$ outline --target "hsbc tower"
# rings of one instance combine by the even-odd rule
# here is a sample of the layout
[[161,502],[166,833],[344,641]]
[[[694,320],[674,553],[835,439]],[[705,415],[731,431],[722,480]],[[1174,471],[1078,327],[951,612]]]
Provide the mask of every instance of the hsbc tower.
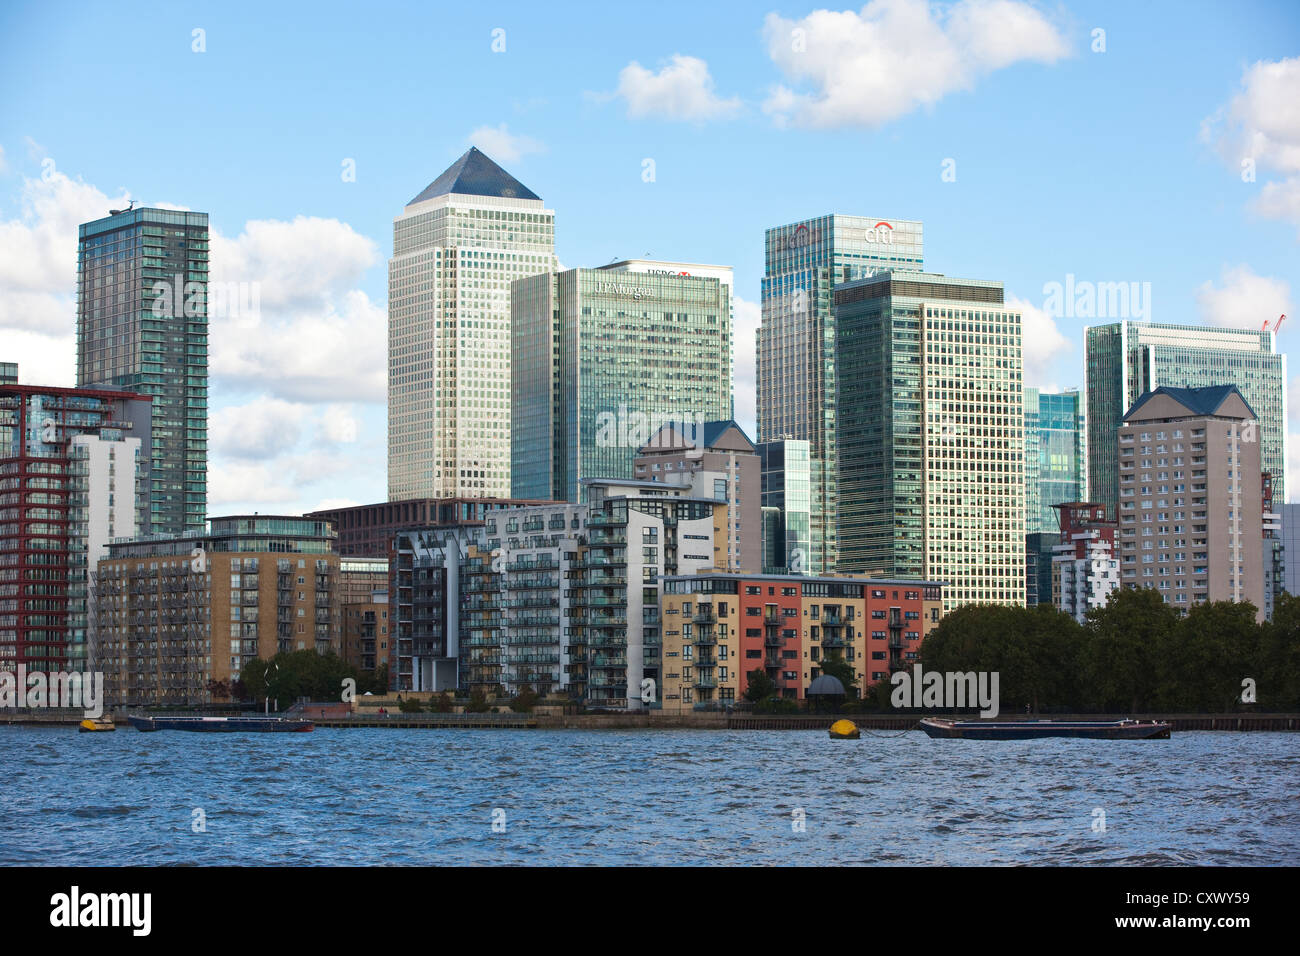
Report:
[[785,558],[806,574],[832,573],[836,567],[835,335],[831,292],[837,284],[864,278],[884,270],[924,271],[921,221],[841,215],[828,215],[766,229],[761,323],[757,336],[756,361],[758,442],[792,439],[809,442],[811,507],[808,554]]

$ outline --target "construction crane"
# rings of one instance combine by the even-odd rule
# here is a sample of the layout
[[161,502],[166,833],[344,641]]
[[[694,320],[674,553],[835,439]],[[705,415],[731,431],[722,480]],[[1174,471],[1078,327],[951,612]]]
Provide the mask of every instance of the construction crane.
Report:
[[[1279,330],[1282,323],[1285,319],[1287,315],[1281,314],[1273,328],[1274,334]],[[1269,320],[1265,320],[1262,331],[1269,331]]]

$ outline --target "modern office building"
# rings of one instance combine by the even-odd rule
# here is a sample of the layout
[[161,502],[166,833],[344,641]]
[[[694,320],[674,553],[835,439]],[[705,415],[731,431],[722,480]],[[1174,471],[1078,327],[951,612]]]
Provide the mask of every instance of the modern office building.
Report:
[[761,323],[756,342],[757,414],[758,443],[787,439],[809,441],[811,486],[809,573],[827,573],[836,570],[836,345],[832,293],[837,284],[868,277],[883,269],[923,270],[921,222],[838,215],[827,215],[766,230]]
[[554,214],[539,197],[476,148],[471,148],[407,204],[394,223],[394,252],[389,264],[388,499],[511,496],[511,281],[555,269]]
[[94,605],[98,640],[97,668],[105,673],[105,696],[112,706],[188,706],[239,698],[235,685],[250,660],[293,651],[339,652],[342,648],[342,620],[334,533],[326,522],[294,516],[253,515],[212,518],[205,533],[114,541],[98,564]]
[[1261,516],[1263,537],[1262,562],[1264,577],[1264,613],[1267,620],[1272,620],[1277,600],[1286,589],[1286,563],[1283,539],[1283,519],[1279,505],[1274,501],[1271,475],[1266,471],[1261,474]]
[[1060,543],[1060,534],[1053,532],[1036,532],[1025,535],[1026,587],[1025,603],[1028,608],[1043,603],[1052,603],[1054,569],[1053,562],[1056,549]]
[[763,519],[763,549],[762,568],[765,573],[810,573],[811,539],[811,470],[810,443],[805,440],[784,439],[761,443],[756,446],[760,458]]
[[630,479],[638,450],[667,423],[700,429],[705,422],[729,420],[732,406],[730,305],[727,287],[716,277],[610,269],[575,269],[516,280],[511,286],[511,403],[513,480],[510,492],[514,497],[577,501],[586,477]]
[[1280,514],[1280,532],[1283,555],[1283,590],[1294,596],[1300,596],[1300,503],[1274,503],[1275,513]]
[[325,509],[308,513],[305,517],[327,520],[338,534],[338,551],[342,556],[359,557],[387,555],[398,532],[414,528],[454,527],[482,522],[491,512],[529,505],[550,503],[545,501],[467,497],[422,498]]
[[148,506],[148,458],[153,403],[147,396],[115,391],[0,384],[0,670],[11,670],[19,662],[34,671],[85,670],[94,656],[94,634],[88,610],[91,593],[91,570],[114,537],[136,535]]
[[[658,260],[645,258],[616,261],[599,268],[603,270],[656,275],[674,275],[704,278],[716,278],[722,285],[726,293],[728,305],[728,326],[731,338],[727,359],[729,380],[734,380],[735,332],[735,305],[733,268],[729,266],[676,261]],[[728,417],[734,414],[734,394],[733,407]]]
[[1253,603],[1262,621],[1265,607],[1262,544],[1261,448],[1255,414],[1235,385],[1222,385],[1200,388],[1159,388],[1144,394],[1125,415],[1118,434],[1119,557],[1122,586],[1156,588],[1168,604],[1184,610],[1197,603],[1222,600]]
[[1055,506],[1059,519],[1059,543],[1054,550],[1051,601],[1059,609],[1068,613],[1080,623],[1085,623],[1087,611],[1105,606],[1111,593],[1120,587],[1119,562],[1116,552],[1116,521],[1108,517],[1105,506],[1096,502],[1065,502]]
[[1088,472],[1087,497],[1106,505],[1114,517],[1117,503],[1117,436],[1122,417],[1142,395],[1160,387],[1195,388],[1234,384],[1256,414],[1264,469],[1272,475],[1276,500],[1285,502],[1285,472],[1287,456],[1287,387],[1286,356],[1276,351],[1276,332],[1164,324],[1128,320],[1085,329],[1085,389]]
[[704,422],[702,429],[684,430],[678,425],[666,425],[641,448],[634,463],[634,478],[688,488],[693,497],[716,499],[727,503],[726,522],[723,534],[720,566],[729,571],[760,570],[762,561],[761,471],[759,457],[752,442],[734,421]]
[[1084,497],[1085,460],[1083,445],[1082,399],[1078,392],[1045,393],[1027,386],[1024,390],[1024,421],[1026,528],[1026,606],[1052,602],[1053,561],[1055,549],[1060,542],[1055,506],[1063,502],[1077,501]]
[[18,384],[18,364],[9,362],[0,362],[0,385],[11,384]]
[[109,216],[79,226],[77,304],[77,386],[127,391],[150,396],[153,406],[149,476],[149,507],[140,534],[201,534],[206,514],[209,286],[208,282],[209,232],[207,213],[139,208],[112,211]]
[[1086,497],[1085,480],[1084,428],[1081,395],[1076,389],[1057,393],[1045,393],[1027,386],[1024,390],[1024,427],[1026,506],[1026,533],[1056,533],[1058,517],[1053,507],[1059,503],[1078,501]]
[[1021,336],[1021,313],[1005,304],[1002,283],[911,272],[895,272],[837,285],[834,296],[837,368],[839,569],[842,573],[872,572],[895,578],[944,581],[946,609],[969,603],[1025,603],[1025,501]]

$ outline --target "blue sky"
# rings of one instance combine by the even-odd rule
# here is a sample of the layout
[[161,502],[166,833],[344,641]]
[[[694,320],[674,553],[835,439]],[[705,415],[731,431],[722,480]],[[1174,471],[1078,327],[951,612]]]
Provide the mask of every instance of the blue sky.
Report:
[[[923,220],[928,270],[1001,281],[1027,308],[1027,383],[1063,387],[1082,385],[1082,319],[1043,313],[1047,282],[1150,282],[1152,320],[1256,326],[1295,305],[1300,279],[1300,10],[1295,3],[1027,3],[975,0],[949,5],[896,0],[860,7],[740,4],[153,4],[5,3],[0,20],[0,358],[18,357],[29,381],[72,382],[76,225],[123,196],[210,212],[215,275],[260,284],[262,320],[213,328],[211,512],[285,511],[385,498],[383,377],[386,270],[394,215],[474,141],[555,209],[558,257],[568,267],[642,255],[734,265],[742,333],[736,402],[743,421],[753,403],[748,341],[757,318],[764,227],[831,212]],[[1243,181],[1240,161],[1255,160],[1255,181]],[[341,176],[344,161],[355,160],[355,182]],[[1278,339],[1285,350],[1297,331],[1288,324]]]

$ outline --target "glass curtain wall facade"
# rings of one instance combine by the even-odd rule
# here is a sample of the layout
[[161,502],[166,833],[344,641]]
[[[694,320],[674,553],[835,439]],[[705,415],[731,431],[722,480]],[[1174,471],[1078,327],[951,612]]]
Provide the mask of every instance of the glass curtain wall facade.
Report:
[[761,474],[761,503],[766,516],[764,527],[764,573],[774,573],[789,571],[800,573],[806,570],[810,553],[811,487],[809,442],[797,440],[766,442],[755,447],[760,456]]
[[182,534],[202,531],[206,515],[208,340],[208,291],[209,229],[207,213],[142,208],[122,211],[79,226],[77,306],[77,386],[121,390],[151,396],[153,407],[149,502],[145,534]]
[[450,497],[509,497],[511,482],[511,282],[517,278],[555,270],[554,215],[535,194],[477,149],[471,149],[407,205],[394,222],[394,253],[389,265],[388,499]]
[[1083,432],[1081,412],[1082,400],[1078,392],[1044,393],[1028,386],[1024,391],[1025,467],[1026,483],[1026,534],[1051,533],[1057,531],[1057,513],[1053,505],[1086,499],[1084,480]]
[[663,425],[679,423],[700,442],[704,422],[727,420],[731,406],[730,305],[726,286],[716,278],[575,268],[564,273],[533,276],[512,284],[512,496],[578,502],[583,478],[631,479],[637,453]]
[[1142,394],[1160,387],[1198,388],[1219,385],[1236,385],[1257,416],[1263,467],[1272,477],[1275,500],[1285,502],[1285,467],[1288,441],[1286,430],[1286,357],[1276,351],[1275,332],[1126,321],[1085,329],[1085,379],[1088,497],[1107,506],[1111,518],[1118,514],[1118,431],[1124,415]]
[[836,284],[867,277],[882,269],[923,269],[921,222],[852,216],[828,215],[766,230],[761,324],[757,334],[756,365],[758,443],[787,439],[809,441],[812,489],[809,574],[836,570],[836,338],[831,295]]
[[944,581],[946,610],[967,603],[1025,603],[1025,520],[1021,314],[1005,305],[1001,283],[908,272],[898,272],[842,285],[835,292],[839,423],[839,570],[844,573],[871,572]]

